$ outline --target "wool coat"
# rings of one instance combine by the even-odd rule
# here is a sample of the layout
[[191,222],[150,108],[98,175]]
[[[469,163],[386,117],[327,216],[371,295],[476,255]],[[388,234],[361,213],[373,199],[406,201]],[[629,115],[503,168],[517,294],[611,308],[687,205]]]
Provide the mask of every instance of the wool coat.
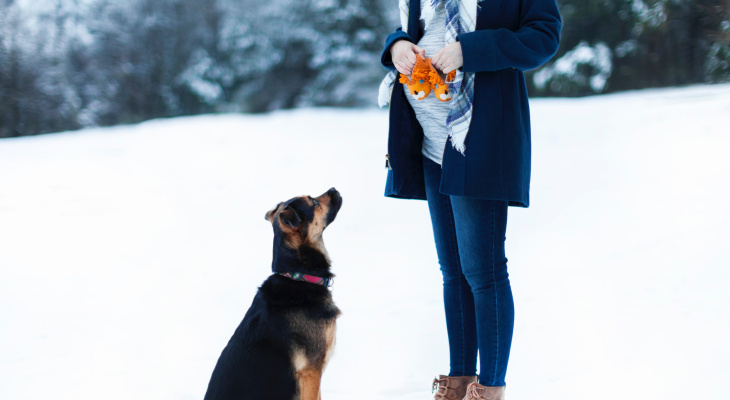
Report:
[[[528,207],[531,166],[531,138],[528,96],[523,72],[541,66],[553,57],[558,49],[562,21],[555,0],[480,0],[475,31],[457,36],[463,55],[463,72],[475,72],[473,114],[466,140],[464,154],[456,151],[448,140],[444,149],[440,190],[443,194],[507,201],[512,206]],[[421,152],[423,137],[423,131],[407,99],[403,85],[396,82],[392,91],[389,114],[388,154],[386,164],[388,168],[385,196],[408,199],[426,199]],[[424,34],[420,22],[420,0],[411,0],[407,33],[400,28],[386,38],[381,64],[388,70],[395,70],[390,51],[394,43],[403,39],[416,44]]]

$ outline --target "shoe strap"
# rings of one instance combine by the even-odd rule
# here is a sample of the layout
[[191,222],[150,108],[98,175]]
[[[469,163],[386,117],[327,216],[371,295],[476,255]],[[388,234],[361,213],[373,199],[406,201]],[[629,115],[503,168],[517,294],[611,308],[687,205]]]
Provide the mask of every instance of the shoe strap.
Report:
[[479,400],[482,394],[485,390],[484,388],[479,388],[477,384],[471,383],[467,388],[467,393],[465,399],[467,400],[472,400],[470,399]]
[[443,377],[445,378],[434,378],[432,385],[432,394],[436,393],[439,390],[444,389],[444,394],[449,387],[447,385],[448,381],[448,377]]

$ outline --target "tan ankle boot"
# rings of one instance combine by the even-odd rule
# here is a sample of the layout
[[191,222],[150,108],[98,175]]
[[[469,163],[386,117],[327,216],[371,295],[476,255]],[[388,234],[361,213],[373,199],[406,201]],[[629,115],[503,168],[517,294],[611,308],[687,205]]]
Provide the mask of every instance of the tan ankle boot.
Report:
[[462,400],[504,400],[505,396],[505,386],[498,387],[494,387],[484,386],[479,384],[475,382],[476,383],[470,383],[467,388],[466,395]]
[[432,385],[432,392],[435,392],[434,400],[462,400],[466,396],[467,386],[471,383],[477,382],[477,376],[452,377],[452,376],[439,375],[439,378],[435,378]]

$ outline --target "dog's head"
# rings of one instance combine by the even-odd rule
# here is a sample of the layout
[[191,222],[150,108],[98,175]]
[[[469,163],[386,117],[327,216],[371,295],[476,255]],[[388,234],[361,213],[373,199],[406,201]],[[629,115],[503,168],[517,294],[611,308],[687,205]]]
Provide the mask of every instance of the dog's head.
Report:
[[[332,188],[318,197],[304,196],[299,196],[278,204],[275,208],[267,212],[265,216],[266,220],[272,223],[275,235],[274,248],[274,260],[273,269],[277,272],[292,272],[294,258],[307,269],[311,267],[315,269],[322,268],[317,264],[326,263],[329,267],[329,259],[323,243],[322,234],[325,228],[333,222],[342,204],[342,197],[336,189]],[[287,271],[278,271],[278,269],[287,269]],[[301,272],[314,272],[310,270]]]

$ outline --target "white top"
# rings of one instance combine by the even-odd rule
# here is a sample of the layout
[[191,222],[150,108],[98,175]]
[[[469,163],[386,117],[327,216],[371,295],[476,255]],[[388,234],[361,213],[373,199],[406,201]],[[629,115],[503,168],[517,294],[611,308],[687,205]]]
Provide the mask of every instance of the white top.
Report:
[[[436,99],[433,90],[425,99],[416,100],[411,97],[406,86],[407,99],[414,110],[418,121],[424,130],[424,137],[422,149],[422,154],[440,165],[448,136],[446,122],[450,109],[450,102],[443,102]],[[427,58],[431,58],[445,47],[445,30],[446,12],[443,1],[439,1],[433,17],[417,45],[425,50]],[[421,8],[430,7],[430,0],[421,0]]]

